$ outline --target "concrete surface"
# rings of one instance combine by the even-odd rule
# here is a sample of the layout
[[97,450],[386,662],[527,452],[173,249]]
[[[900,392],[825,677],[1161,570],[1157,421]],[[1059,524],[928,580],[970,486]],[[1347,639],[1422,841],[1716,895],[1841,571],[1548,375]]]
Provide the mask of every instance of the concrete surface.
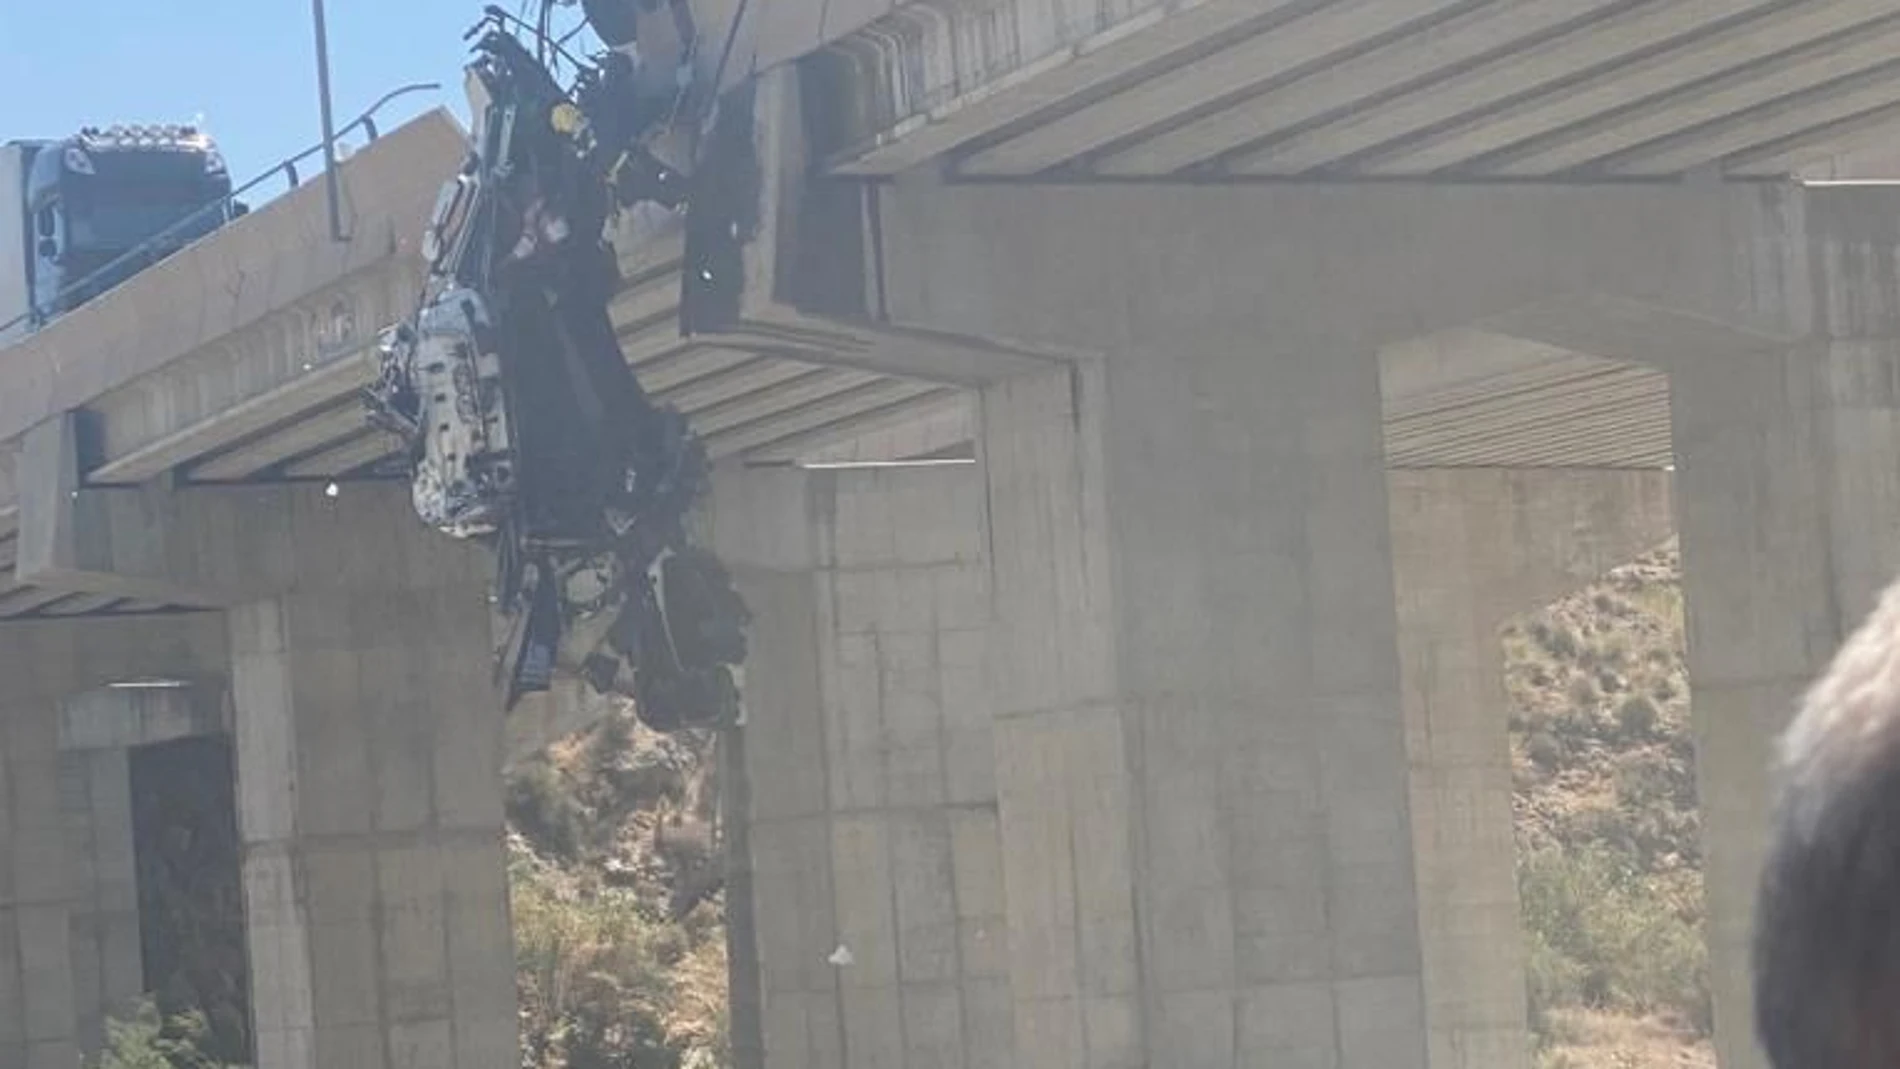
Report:
[[[888,307],[899,321],[1092,348],[1104,357],[1075,380],[1016,381],[986,393],[984,419],[996,588],[999,754],[1028,755],[1021,779],[998,767],[1007,885],[1044,889],[1010,899],[1020,1049],[1102,1065],[1235,1032],[1223,1020],[1261,1022],[1258,1041],[1346,1064],[1419,1065],[1426,1056],[1424,993],[1380,438],[1377,352],[1395,342],[1466,326],[1669,372],[1687,503],[1691,465],[1714,470],[1764,448],[1802,460],[1815,446],[1755,414],[1785,387],[1748,367],[1801,368],[1816,309],[1876,307],[1869,282],[1888,260],[1865,249],[1811,255],[1814,200],[1794,189],[1420,188],[969,187],[912,182],[881,189]],[[1771,564],[1732,552],[1713,567],[1734,587],[1699,610],[1722,619],[1696,659],[1699,732],[1748,734],[1747,748],[1704,747],[1703,792],[1712,802],[1709,831],[1718,1023],[1729,1065],[1747,1067],[1750,1024],[1739,953],[1749,914],[1743,892],[1765,798],[1765,747],[1790,687],[1832,647],[1834,620],[1804,643],[1775,690],[1738,691],[1721,677],[1731,656],[1752,675],[1779,661],[1754,655],[1753,620],[1805,604],[1834,583],[1789,557],[1787,578],[1760,585]],[[1817,515],[1812,496],[1756,512],[1775,484],[1757,463],[1683,511],[1685,555],[1699,537],[1736,538]],[[1050,836],[1074,820],[1100,876],[1048,874],[1049,841],[1013,837],[1012,812],[1032,812]],[[1235,740],[1272,729],[1264,756],[1287,762],[1230,778],[1206,772],[1249,751]],[[1857,231],[1879,241],[1892,196],[1848,197]],[[1811,262],[1869,265],[1838,294],[1814,289]],[[1861,561],[1859,525],[1835,526],[1838,547],[1809,544],[1814,560]],[[1224,830],[1215,813],[1279,812],[1271,824]],[[1048,773],[1056,754],[1104,772]],[[1252,946],[1274,946],[1261,971],[1248,973]],[[1253,875],[1249,858],[1275,858],[1272,877]],[[1292,792],[1278,802],[1239,799],[1256,790]],[[1718,500],[1740,510],[1703,529]],[[1338,1031],[1301,1029],[1338,1011]],[[1204,1055],[1217,1065],[1234,1056],[1223,1041]],[[1282,711],[1234,720],[1243,707]]]
[[56,718],[48,707],[16,700],[5,707],[4,762],[9,791],[4,824],[7,845],[5,898],[0,899],[0,1060],[29,1069],[74,1065],[78,1055],[75,1010],[75,983],[69,937],[71,888],[68,880],[66,832],[59,803]]
[[[1191,752],[1182,713],[1142,712],[1135,755],[1108,705],[1058,695],[1113,683],[1117,668],[1085,644],[1101,627],[1145,627],[1173,661],[1202,649],[1197,667],[1228,687],[1250,657],[1207,625],[1174,615],[1180,639],[1151,617],[1167,607],[1151,587],[1135,596],[1147,622],[1115,621],[1113,592],[1088,585],[1112,553],[1084,538],[1098,503],[1068,502],[1092,483],[1068,380],[998,386],[984,401],[986,468],[974,466],[819,472],[722,470],[710,526],[759,616],[748,677],[750,820],[766,1066],[1134,1064],[1163,1050],[1189,1064],[1306,1057],[1316,1064],[1409,1064],[1466,1069],[1527,1063],[1498,626],[1669,537],[1669,475],[1661,472],[1406,471],[1369,488],[1392,496],[1398,655],[1388,677],[1390,808],[1400,825],[1368,825],[1365,769],[1316,774],[1306,749],[1320,725],[1294,717],[1278,727],[1221,718],[1213,697],[1183,698],[1179,675],[1162,685],[1208,720]],[[1395,881],[1408,891],[1391,926],[1329,930],[1326,910],[1372,907]],[[1395,994],[1413,1007],[1393,1024],[1390,979],[1353,973],[1392,954],[1419,962]],[[1167,597],[1191,615],[1220,603],[1199,583]],[[1340,756],[1374,757],[1362,723],[1345,722]],[[1193,565],[1197,553],[1131,557],[1131,572]],[[1301,885],[1291,860],[1317,848],[1318,882]],[[929,1006],[961,1010],[962,1030],[932,1026]],[[1233,995],[1208,991],[1207,968],[1226,969]],[[1320,707],[1367,709],[1350,687]],[[1256,668],[1284,685],[1289,661]],[[976,1045],[1011,1030],[1010,1050]],[[1338,661],[1339,651],[1315,646],[1306,656]],[[965,936],[951,954],[949,915]],[[826,963],[841,945],[853,963]],[[1282,980],[1274,969],[1318,970]]]
[[[990,585],[983,552],[983,480],[972,465],[903,470],[818,472],[723,470],[716,482],[710,529],[757,617],[746,677],[749,820],[765,1067],[806,1069],[1044,1064],[1012,1061],[1011,959],[1005,914],[990,700],[984,685]],[[849,965],[829,961],[841,947],[851,955]]]
[[94,1054],[104,1045],[106,1017],[124,1012],[145,990],[127,750],[115,748],[59,754],[58,763],[65,843],[71,878],[69,890],[71,967],[78,1044],[82,1052]]
[[1394,468],[1541,468],[1663,469],[1673,463],[1667,374],[1657,368],[1599,358],[1490,331],[1455,329],[1387,345],[1382,351],[1381,393],[1384,406],[1387,464]]
[[1576,352],[1673,369],[1728,353],[1783,350],[1810,328],[1802,193],[1793,187],[1722,184],[1676,186],[1339,184],[1189,185],[940,184],[919,178],[878,187],[886,304],[894,321],[1110,354],[1169,353],[1182,338],[1206,333],[1208,343],[1297,350],[1338,338],[1368,350],[1456,328],[1489,330]]
[[178,672],[202,672],[223,660],[222,636],[212,621],[168,622],[126,620],[79,627],[71,624],[0,628],[0,772],[7,788],[0,792],[0,964],[0,1063],[25,1069],[67,1069],[77,1061],[80,1037],[72,943],[76,874],[60,795],[60,700],[66,696],[123,678]]
[[1306,1063],[1388,1069],[1425,1066],[1426,1042],[1374,354],[1344,352],[1327,361],[1237,360],[1212,323],[1156,361],[1111,356],[1081,375],[1021,380],[987,392],[983,417],[997,598],[993,674],[1020,1060],[1038,1065],[1126,1066],[1164,1059],[1181,1066]]
[[[200,510],[124,490],[138,524],[100,542],[83,506],[70,541],[44,543],[56,557],[78,544],[107,545],[89,575],[104,582],[170,546],[231,581],[217,587],[230,610],[138,621],[90,621],[63,628],[38,623],[10,628],[0,646],[9,711],[9,759],[66,741],[112,756],[137,735],[186,731],[214,713],[158,708],[153,698],[123,709],[85,690],[151,675],[205,680],[228,674],[236,736],[240,821],[260,1069],[327,1069],[407,1065],[513,1066],[517,1060],[512,947],[502,854],[503,727],[481,658],[492,637],[483,553],[425,531],[415,520],[404,487],[381,484],[331,496],[315,485],[225,495]],[[66,930],[123,918],[123,886],[97,859],[123,840],[102,804],[85,804],[93,866],[73,868],[74,843],[61,843],[56,752],[32,765],[50,779],[48,791],[25,794],[11,862],[45,867],[59,894],[22,885],[9,906],[24,928],[60,916],[57,952],[22,945],[13,968],[46,980],[34,990],[58,1011],[34,1004],[31,1040],[63,1055],[120,985],[127,960],[103,944],[72,946]],[[92,758],[68,782],[102,794],[122,769],[110,756]],[[53,822],[45,857],[30,853],[35,819]],[[206,579],[187,566],[173,577],[186,587]]]
[[1499,629],[1509,618],[1539,608],[1666,541],[1674,532],[1670,474],[1661,471],[1440,469],[1388,473],[1399,643],[1428,1032],[1431,1069],[1525,1069],[1530,1065],[1522,923],[1518,902],[1506,693]]
[[386,1069],[414,1065],[501,1069],[518,1065],[513,958],[502,844],[502,724],[480,656],[491,636],[481,555],[420,528],[398,487],[340,497],[327,513],[301,516],[294,551],[309,580],[228,612],[239,801],[259,1069]]
[[1715,982],[1718,1054],[1724,1069],[1762,1069],[1749,1024],[1748,943],[1770,799],[1764,777],[1773,740],[1791,716],[1798,696],[1900,567],[1900,471],[1891,460],[1900,445],[1900,407],[1894,385],[1900,375],[1900,312],[1891,283],[1900,249],[1900,188],[1845,187],[1808,192],[1801,250],[1811,288],[1811,330],[1803,343],[1783,353],[1684,368],[1672,377],[1679,503],[1710,926],[1711,972]]
[[70,876],[70,940],[77,1034],[82,1053],[97,1053],[105,1041],[105,1021],[145,993],[129,763],[131,748],[196,736],[230,733],[223,686],[185,689],[101,689],[82,693],[58,704],[60,794]]
[[[1202,177],[1407,178],[1411,179],[1673,177],[1692,172],[1757,177],[1853,165],[1853,150],[1882,144],[1900,120],[1900,97],[1886,72],[1900,24],[1878,0],[1836,0],[1807,4],[1746,0],[1712,6],[1681,0],[1626,5],[1615,0],[1538,0],[1472,4],[1448,0],[1370,0],[1316,4],[1279,0],[1081,0],[1077,2],[921,0],[906,4],[852,4],[823,23],[853,29],[818,53],[815,66],[835,88],[835,134],[825,153],[839,173],[885,177],[933,167],[970,177],[1175,180]],[[794,21],[804,4],[786,3],[779,17]],[[868,11],[880,17],[860,27],[851,24]]]

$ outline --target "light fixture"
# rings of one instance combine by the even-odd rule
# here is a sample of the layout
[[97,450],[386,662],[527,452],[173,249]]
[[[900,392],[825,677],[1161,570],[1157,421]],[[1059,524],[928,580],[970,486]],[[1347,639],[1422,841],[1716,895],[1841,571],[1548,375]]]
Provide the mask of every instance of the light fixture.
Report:
[[893,469],[975,465],[978,461],[973,457],[935,458],[904,460],[864,461],[816,461],[800,462],[798,466],[808,470],[821,470]]

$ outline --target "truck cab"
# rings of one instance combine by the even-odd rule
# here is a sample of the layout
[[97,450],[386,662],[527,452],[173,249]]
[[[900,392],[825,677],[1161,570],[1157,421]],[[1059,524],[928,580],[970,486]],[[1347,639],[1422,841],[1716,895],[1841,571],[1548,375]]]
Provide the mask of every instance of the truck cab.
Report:
[[[188,126],[117,126],[105,129],[87,128],[64,141],[14,142],[0,158],[14,173],[12,182],[0,181],[0,193],[11,193],[13,202],[0,207],[16,219],[20,240],[3,251],[17,262],[0,266],[0,277],[14,293],[0,293],[0,345],[86,302],[180,248],[223,226],[234,215],[231,180],[221,155],[209,137]],[[9,328],[3,321],[24,319]]]

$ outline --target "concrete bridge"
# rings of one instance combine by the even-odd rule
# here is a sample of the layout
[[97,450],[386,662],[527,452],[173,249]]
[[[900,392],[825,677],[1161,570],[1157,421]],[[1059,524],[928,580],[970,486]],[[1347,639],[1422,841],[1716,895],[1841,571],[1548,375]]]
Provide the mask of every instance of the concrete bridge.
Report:
[[[1899,566],[1900,190],[1789,180],[1876,174],[1900,98],[1892,57],[1900,16],[1877,3],[1632,0],[1035,0],[820,3],[754,3],[736,33],[734,77],[760,73],[767,194],[742,330],[683,343],[672,331],[677,245],[628,242],[616,322],[648,385],[692,413],[722,464],[705,524],[758,612],[742,752],[733,1021],[742,1064],[775,1068],[1299,1065],[1343,1069],[1490,1069],[1528,1064],[1497,625],[1671,536],[1684,547],[1719,1051],[1725,1069],[1761,1065],[1750,1038],[1744,959],[1768,745],[1800,688]],[[0,355],[0,753],[0,1065],[67,1065],[137,978],[124,881],[126,754],[174,737],[230,736],[260,1067],[513,1066],[516,1057],[499,771],[509,747],[587,715],[569,700],[504,725],[488,685],[483,561],[418,527],[349,395],[371,373],[369,342],[417,293],[420,220],[462,145],[440,113],[388,134],[343,168],[349,242],[330,243],[316,189],[279,200]],[[835,461],[970,460],[967,464],[838,470]]]

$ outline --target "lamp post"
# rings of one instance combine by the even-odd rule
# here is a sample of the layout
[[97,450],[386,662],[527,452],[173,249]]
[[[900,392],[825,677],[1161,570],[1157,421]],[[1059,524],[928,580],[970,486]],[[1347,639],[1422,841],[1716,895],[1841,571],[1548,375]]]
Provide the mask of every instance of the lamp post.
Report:
[[322,132],[322,142],[329,221],[332,240],[340,242],[348,240],[342,229],[333,124],[324,0],[312,0]]

